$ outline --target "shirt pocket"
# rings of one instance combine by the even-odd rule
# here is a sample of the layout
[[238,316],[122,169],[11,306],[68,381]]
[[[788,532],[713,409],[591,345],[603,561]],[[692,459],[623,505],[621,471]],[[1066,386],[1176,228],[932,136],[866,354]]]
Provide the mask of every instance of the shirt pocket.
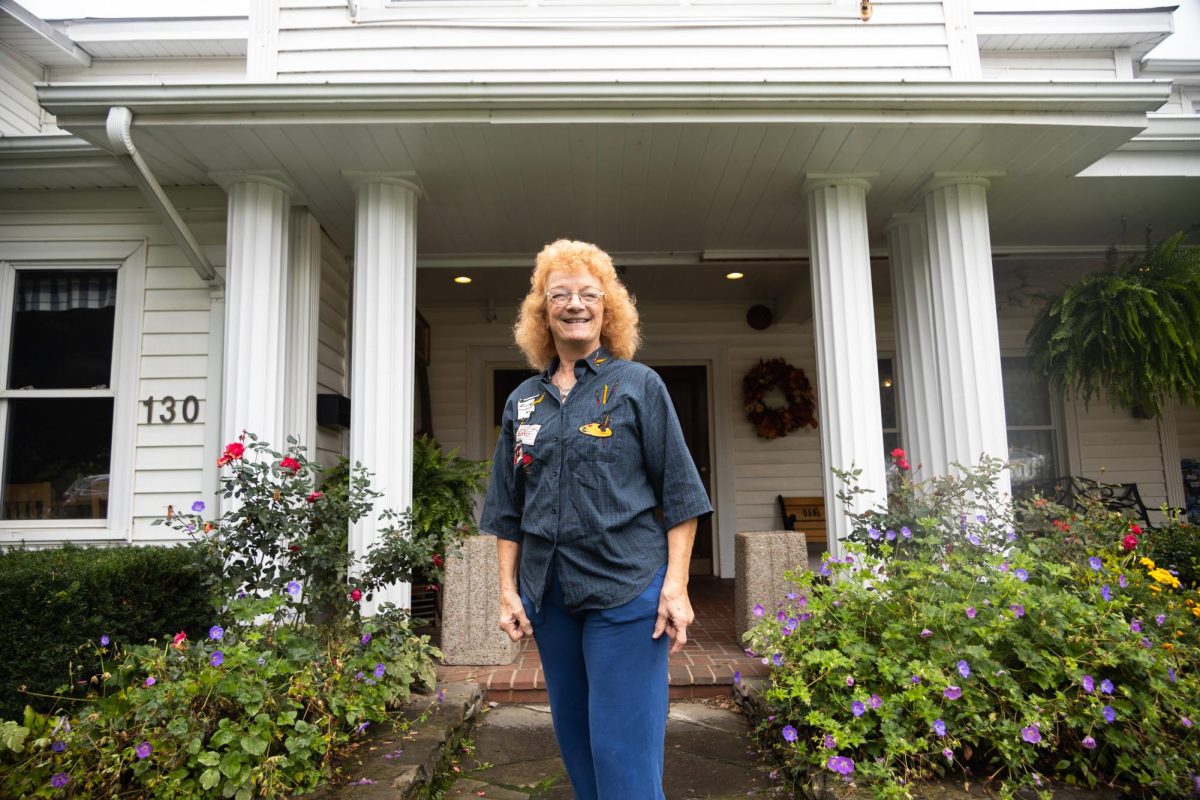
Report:
[[575,451],[581,461],[608,464],[617,461],[632,430],[632,426],[621,423],[621,409],[612,407],[605,409],[597,407],[595,413],[587,415],[585,423],[576,426],[572,433],[575,443]]

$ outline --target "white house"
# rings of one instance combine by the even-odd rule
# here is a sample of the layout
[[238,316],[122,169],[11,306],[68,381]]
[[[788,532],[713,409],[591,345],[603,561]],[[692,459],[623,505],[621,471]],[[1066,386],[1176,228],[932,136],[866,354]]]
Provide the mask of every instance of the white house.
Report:
[[[1185,503],[1180,459],[1200,457],[1200,411],[1177,407],[1156,421],[1051,397],[1023,362],[1024,339],[1042,292],[1099,265],[1107,244],[1133,249],[1200,221],[1200,20],[1196,1],[1179,8],[1142,0],[347,0],[246,0],[174,17],[41,19],[16,0],[0,0],[0,358],[9,377],[0,394],[4,507],[0,542],[162,542],[167,530],[149,525],[171,504],[213,498],[221,446],[244,428],[276,443],[292,432],[327,462],[344,453],[374,469],[388,506],[408,505],[413,421],[427,415],[437,439],[473,457],[490,457],[497,401],[522,365],[508,330],[537,249],[559,236],[592,240],[613,254],[638,298],[646,337],[642,360],[667,370],[717,510],[697,549],[696,571],[733,576],[734,532],[779,527],[777,494],[832,497],[827,468],[857,464],[871,487],[884,486],[884,444],[902,443],[929,472],[988,453],[1014,459],[1014,480],[1070,474],[1137,483],[1149,506]],[[771,441],[758,438],[741,411],[741,378],[759,359],[779,357],[804,370],[817,388],[819,424]],[[353,400],[349,428],[317,424],[317,394]],[[746,323],[750,306],[766,306],[772,324],[758,331]],[[360,549],[374,536],[368,523],[352,537]],[[417,308],[429,325],[417,337]]]

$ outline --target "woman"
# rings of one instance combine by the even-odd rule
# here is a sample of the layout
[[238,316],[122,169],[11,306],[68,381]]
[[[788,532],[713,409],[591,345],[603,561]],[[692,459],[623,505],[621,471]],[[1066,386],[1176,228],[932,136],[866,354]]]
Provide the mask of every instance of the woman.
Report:
[[532,634],[538,643],[558,743],[577,799],[584,800],[660,800],[668,697],[668,654],[683,647],[693,615],[687,592],[689,560],[698,518],[712,512],[664,385],[655,372],[630,360],[640,341],[637,312],[608,255],[592,244],[563,240],[547,245],[539,255],[514,329],[516,341],[533,367],[543,372],[523,382],[507,400],[480,529],[498,536],[501,627],[513,641]]

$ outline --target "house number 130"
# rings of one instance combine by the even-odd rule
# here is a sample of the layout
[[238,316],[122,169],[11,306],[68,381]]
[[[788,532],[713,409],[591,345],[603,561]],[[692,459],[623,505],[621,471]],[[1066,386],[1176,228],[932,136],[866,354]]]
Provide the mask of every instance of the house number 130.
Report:
[[177,421],[180,416],[183,422],[190,424],[196,422],[199,412],[199,402],[197,397],[190,395],[180,400],[172,396],[167,396],[157,399],[152,396],[141,402],[147,409],[147,425],[155,422],[153,409],[156,401],[162,410],[157,416],[157,421],[170,424]]

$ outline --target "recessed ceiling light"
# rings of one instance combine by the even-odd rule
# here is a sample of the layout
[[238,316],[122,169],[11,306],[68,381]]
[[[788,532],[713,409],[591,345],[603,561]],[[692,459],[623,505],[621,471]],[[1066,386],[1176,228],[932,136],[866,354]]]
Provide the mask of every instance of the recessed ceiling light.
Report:
[[458,276],[453,279],[455,283],[463,285],[472,283],[472,278],[465,276]]
[[726,274],[725,278],[732,280],[742,279],[744,277],[744,273],[735,271]]

